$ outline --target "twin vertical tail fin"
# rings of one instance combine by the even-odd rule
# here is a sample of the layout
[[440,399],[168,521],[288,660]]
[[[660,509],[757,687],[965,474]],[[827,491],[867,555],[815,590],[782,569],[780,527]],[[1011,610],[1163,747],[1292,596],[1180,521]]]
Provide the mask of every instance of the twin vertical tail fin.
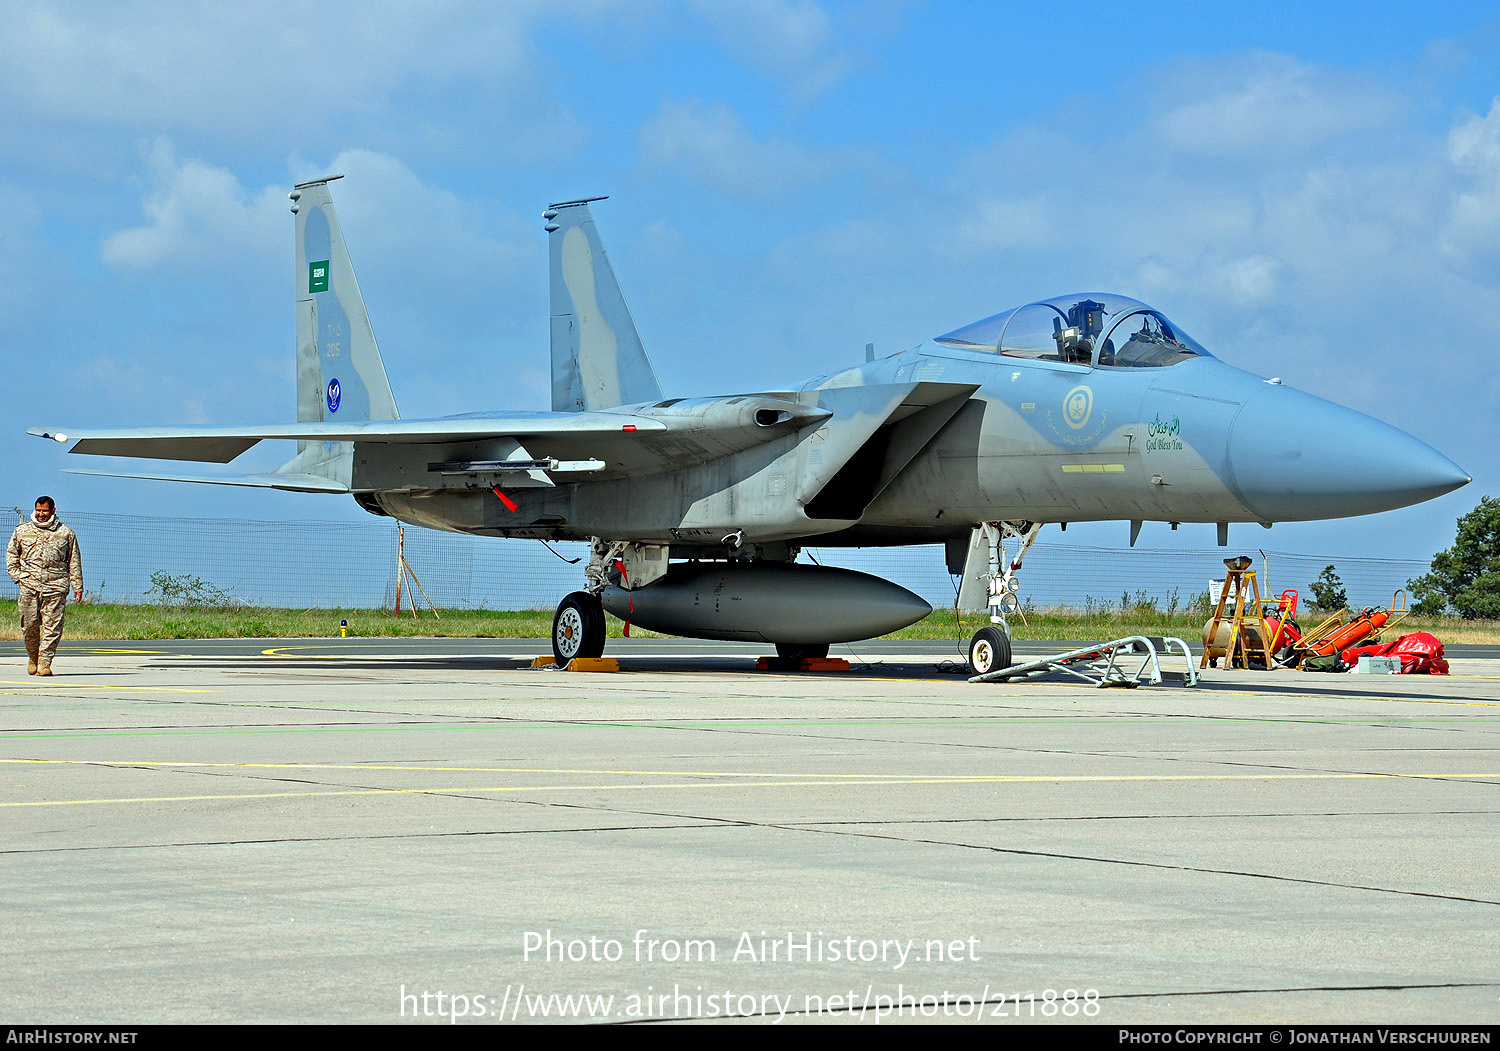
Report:
[[298,421],[379,420],[400,418],[349,257],[327,183],[342,176],[333,176],[298,185],[291,194],[296,223]]
[[[327,185],[340,175],[298,184],[290,194],[296,219],[297,413],[298,422],[397,420],[399,415]],[[550,238],[552,409],[559,412],[578,412],[660,400],[662,392],[587,207],[593,199],[555,203],[544,213]],[[313,475],[352,485],[352,443],[305,441],[279,474]]]
[[[343,176],[336,175],[296,185],[290,196],[296,220],[297,420],[301,422],[396,420],[399,415],[353,269],[327,184]],[[298,455],[279,470],[283,472],[315,474],[349,484],[352,467],[352,444],[345,442],[300,442]]]
[[611,267],[587,205],[603,197],[551,204],[544,215],[550,240],[552,409],[558,412],[577,412],[661,400],[661,389]]

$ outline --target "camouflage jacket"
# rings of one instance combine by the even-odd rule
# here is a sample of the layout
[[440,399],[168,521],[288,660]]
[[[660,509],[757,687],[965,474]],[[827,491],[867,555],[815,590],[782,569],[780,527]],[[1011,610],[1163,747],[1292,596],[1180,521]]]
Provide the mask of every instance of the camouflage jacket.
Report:
[[54,515],[46,527],[31,521],[24,522],[15,529],[7,548],[6,560],[8,573],[18,586],[44,596],[66,594],[70,589],[78,593],[83,587],[80,551],[76,535]]

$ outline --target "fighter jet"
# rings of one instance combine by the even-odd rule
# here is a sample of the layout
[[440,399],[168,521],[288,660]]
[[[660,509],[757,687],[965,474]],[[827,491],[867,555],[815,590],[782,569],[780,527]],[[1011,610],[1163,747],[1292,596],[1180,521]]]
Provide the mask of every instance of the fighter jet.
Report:
[[1117,294],[1075,293],[1008,309],[899,353],[806,381],[791,389],[701,398],[665,398],[590,214],[595,198],[554,203],[542,213],[550,240],[552,411],[485,411],[432,419],[400,418],[328,189],[332,176],[295,186],[297,423],[29,432],[71,445],[70,453],[229,463],[263,440],[295,439],[297,455],[268,474],[88,473],[350,495],[364,510],[417,525],[478,535],[589,543],[582,588],[560,600],[554,619],[552,648],[559,663],[604,652],[606,609],[634,625],[689,637],[766,642],[783,658],[825,656],[830,644],[882,635],[926,616],[930,605],[909,590],[872,575],[797,561],[803,546],[945,545],[949,571],[962,576],[959,606],[992,614],[969,644],[976,674],[1007,666],[1020,562],[1044,523],[1128,520],[1132,545],[1144,521],[1215,523],[1223,546],[1229,524],[1321,519],[1375,513],[1438,497],[1471,480],[1454,462],[1393,426],[1223,363],[1157,309]]

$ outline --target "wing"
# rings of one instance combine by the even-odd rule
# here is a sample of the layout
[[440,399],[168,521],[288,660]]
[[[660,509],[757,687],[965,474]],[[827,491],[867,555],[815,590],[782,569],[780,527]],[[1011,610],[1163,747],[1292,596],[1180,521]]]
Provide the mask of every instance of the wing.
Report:
[[332,423],[308,422],[250,427],[203,426],[64,431],[31,428],[28,433],[71,445],[70,453],[226,464],[265,440],[296,440],[304,446],[296,458],[273,473],[224,475],[87,471],[81,473],[322,492],[342,492],[469,487],[503,479],[508,486],[551,485],[553,476],[598,477],[647,474],[675,469],[753,447],[829,418],[831,411],[784,396],[747,395],[727,398],[683,399],[616,410],[477,414],[424,420],[403,419]]

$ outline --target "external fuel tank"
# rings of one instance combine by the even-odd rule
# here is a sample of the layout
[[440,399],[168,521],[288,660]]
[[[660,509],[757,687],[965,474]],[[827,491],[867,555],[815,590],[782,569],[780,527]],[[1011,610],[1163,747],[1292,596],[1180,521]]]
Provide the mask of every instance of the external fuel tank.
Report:
[[873,638],[912,624],[931,612],[931,606],[917,594],[887,580],[840,568],[780,562],[692,562],[675,564],[661,580],[630,592],[612,585],[601,596],[605,610],[640,627],[675,635],[720,640],[794,644],[836,643]]

